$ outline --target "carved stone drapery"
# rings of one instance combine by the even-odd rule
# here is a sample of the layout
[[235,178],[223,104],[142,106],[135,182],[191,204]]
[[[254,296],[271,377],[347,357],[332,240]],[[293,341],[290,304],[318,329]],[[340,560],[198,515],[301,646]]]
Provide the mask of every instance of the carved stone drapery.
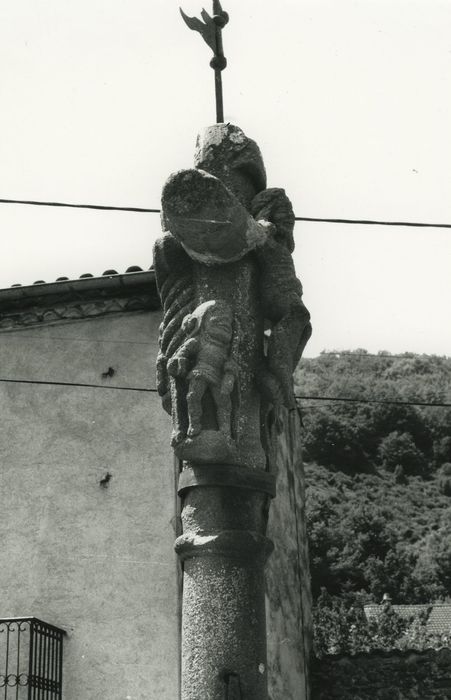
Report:
[[295,408],[292,374],[311,332],[308,313],[302,301],[302,286],[296,276],[292,259],[294,217],[291,204],[283,189],[266,189],[266,175],[259,148],[236,125],[218,124],[208,128],[196,143],[195,168],[174,173],[164,187],[162,198],[163,234],[154,247],[155,272],[164,312],[157,365],[157,384],[164,406],[173,418],[172,447],[183,464],[180,486],[183,532],[175,546],[184,564],[182,655],[182,700],[223,699],[226,678],[235,678],[246,700],[264,700],[267,696],[263,562],[273,547],[265,535],[270,498],[274,495],[274,476],[266,472],[268,441],[267,420],[271,408]]

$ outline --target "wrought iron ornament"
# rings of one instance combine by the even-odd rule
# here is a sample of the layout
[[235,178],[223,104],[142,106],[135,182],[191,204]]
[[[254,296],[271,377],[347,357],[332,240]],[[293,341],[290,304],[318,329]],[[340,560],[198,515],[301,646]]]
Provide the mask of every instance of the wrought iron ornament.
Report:
[[222,80],[221,72],[227,67],[227,61],[223,53],[222,30],[229,21],[229,17],[228,13],[222,10],[220,0],[213,0],[213,16],[211,17],[204,8],[201,13],[203,21],[195,17],[188,17],[180,7],[181,14],[185,22],[189,28],[200,33],[204,40],[213,51],[214,56],[210,62],[210,66],[215,70],[216,116],[217,123],[224,123],[224,118]]

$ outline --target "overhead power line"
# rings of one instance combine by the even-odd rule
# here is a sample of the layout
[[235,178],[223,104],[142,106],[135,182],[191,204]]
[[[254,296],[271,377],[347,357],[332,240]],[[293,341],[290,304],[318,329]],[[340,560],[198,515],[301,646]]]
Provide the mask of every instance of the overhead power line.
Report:
[[123,207],[106,205],[84,204],[57,202],[52,202],[29,200],[0,199],[0,204],[13,204],[37,206],[58,207],[98,210],[113,211],[122,211],[144,213],[160,213],[160,209],[151,209],[136,207]]
[[[160,209],[153,208],[131,207],[125,207],[105,205],[52,202],[29,200],[6,199],[2,198],[0,204],[14,204],[23,205],[68,208],[108,211],[119,211],[141,213],[160,213]],[[294,220],[299,221],[361,225],[372,225],[406,227],[451,228],[451,224],[416,222],[390,221],[359,219],[323,218],[315,217],[306,217],[296,216]]]
[[58,381],[34,380],[16,379],[0,378],[0,382],[4,383],[23,384],[37,385],[56,386],[62,386],[82,388],[90,388],[111,390],[126,391],[149,393],[157,393],[156,388],[132,387],[126,387],[103,384],[81,383]]
[[422,227],[445,228],[451,228],[451,224],[440,224],[416,222],[387,221],[375,220],[364,220],[344,219],[301,217],[295,217],[296,220],[303,221],[350,224],[371,225],[407,227]]
[[[56,381],[19,379],[0,378],[0,382],[4,383],[37,385],[58,386],[64,386],[82,388],[88,388],[149,393],[158,393],[155,388],[116,386],[115,385],[84,383],[80,383]],[[379,399],[357,399],[350,397],[337,397],[297,395],[294,397],[299,400],[329,401],[357,403],[363,403],[419,406],[438,407],[444,407],[451,408],[451,403],[439,402],[402,401]]]

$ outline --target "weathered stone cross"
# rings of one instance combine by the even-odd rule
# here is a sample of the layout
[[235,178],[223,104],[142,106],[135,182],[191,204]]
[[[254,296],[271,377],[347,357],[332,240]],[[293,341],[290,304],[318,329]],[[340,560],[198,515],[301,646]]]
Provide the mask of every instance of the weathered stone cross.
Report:
[[[275,495],[275,474],[269,470],[270,433],[278,412],[295,409],[292,374],[311,332],[308,312],[302,301],[302,286],[296,276],[292,259],[294,216],[292,206],[283,189],[266,188],[266,174],[259,147],[235,125],[218,123],[198,137],[194,167],[171,175],[162,192],[162,234],[154,249],[156,277],[164,312],[157,365],[157,383],[164,407],[173,417],[172,447],[183,465],[178,488],[182,503],[183,534],[176,540],[176,550],[184,565],[182,625],[182,700],[223,700],[227,695],[248,700],[267,700],[267,675],[264,565],[273,545],[265,535],[270,501]],[[201,32],[209,45],[213,46],[213,18],[202,12],[205,23],[184,17],[188,25]]]
[[224,122],[224,116],[221,72],[227,67],[227,61],[223,53],[222,34],[222,30],[229,21],[229,17],[227,13],[223,11],[219,0],[213,0],[213,14],[212,18],[204,9],[201,14],[203,22],[195,17],[188,17],[180,7],[180,11],[185,22],[189,28],[199,32],[209,47],[213,50],[214,56],[210,62],[210,66],[215,70],[216,114],[216,120],[218,124]]

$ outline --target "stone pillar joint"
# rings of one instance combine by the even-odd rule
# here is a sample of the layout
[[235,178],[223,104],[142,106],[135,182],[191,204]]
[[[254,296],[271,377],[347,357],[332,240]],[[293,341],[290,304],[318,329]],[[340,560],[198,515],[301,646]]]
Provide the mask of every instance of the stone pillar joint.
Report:
[[210,464],[192,464],[184,468],[181,473],[179,479],[178,493],[180,497],[189,489],[197,487],[229,487],[257,491],[265,493],[273,499],[276,494],[276,479],[275,475],[271,473],[240,466],[223,464],[218,465]]
[[229,530],[224,530],[217,533],[209,535],[194,534],[189,532],[178,537],[175,542],[175,549],[182,562],[190,558],[215,555],[232,559],[248,561],[258,559],[264,563],[273,550],[273,544],[271,540],[255,531]]

